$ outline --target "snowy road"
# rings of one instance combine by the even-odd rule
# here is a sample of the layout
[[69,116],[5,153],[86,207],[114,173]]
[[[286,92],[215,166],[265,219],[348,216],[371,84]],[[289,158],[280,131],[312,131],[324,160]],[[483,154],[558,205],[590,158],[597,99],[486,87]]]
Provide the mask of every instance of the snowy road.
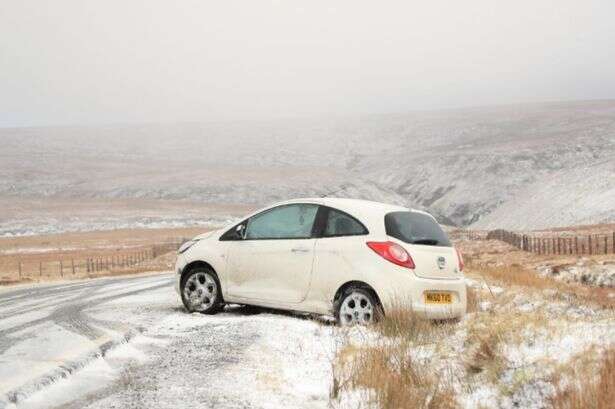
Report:
[[143,407],[216,407],[220,408],[301,407],[327,407],[331,362],[336,346],[333,328],[288,314],[267,313],[257,309],[241,307],[227,307],[226,312],[213,316],[184,313],[172,288],[172,274],[166,273],[146,276],[111,278],[0,290],[0,408],[19,407],[27,408],[50,407],[74,408]]

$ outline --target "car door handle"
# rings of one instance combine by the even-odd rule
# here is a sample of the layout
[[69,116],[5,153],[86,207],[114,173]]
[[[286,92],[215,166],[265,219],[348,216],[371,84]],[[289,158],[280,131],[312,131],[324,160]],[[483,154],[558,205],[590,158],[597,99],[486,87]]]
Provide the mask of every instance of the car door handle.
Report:
[[293,248],[292,247],[291,252],[296,253],[306,253],[310,251],[309,249],[305,248]]

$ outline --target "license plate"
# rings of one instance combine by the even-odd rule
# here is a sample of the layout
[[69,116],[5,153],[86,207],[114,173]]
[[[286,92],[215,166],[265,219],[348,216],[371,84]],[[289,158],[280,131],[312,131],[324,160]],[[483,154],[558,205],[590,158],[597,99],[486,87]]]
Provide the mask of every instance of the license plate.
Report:
[[449,293],[429,292],[431,293],[425,293],[425,303],[430,304],[452,304],[452,295]]

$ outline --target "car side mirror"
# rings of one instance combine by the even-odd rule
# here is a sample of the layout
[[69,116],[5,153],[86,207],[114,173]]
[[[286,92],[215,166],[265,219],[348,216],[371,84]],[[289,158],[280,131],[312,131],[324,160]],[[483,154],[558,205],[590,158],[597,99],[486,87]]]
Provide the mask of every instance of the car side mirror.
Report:
[[242,240],[245,239],[246,227],[244,223],[240,224],[235,228],[235,234],[237,238],[238,239]]

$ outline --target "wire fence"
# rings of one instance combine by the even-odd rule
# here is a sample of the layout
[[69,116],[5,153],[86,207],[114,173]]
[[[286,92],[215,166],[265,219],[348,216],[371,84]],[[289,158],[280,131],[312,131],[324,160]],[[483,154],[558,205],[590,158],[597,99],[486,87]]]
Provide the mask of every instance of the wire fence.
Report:
[[481,240],[499,240],[507,243],[521,250],[537,254],[552,255],[586,255],[615,254],[615,232],[609,233],[577,235],[565,234],[567,235],[550,235],[524,234],[501,229],[487,231],[475,231],[467,230],[455,231],[451,233],[452,239]]
[[[8,269],[16,272],[16,277],[19,281],[27,279],[39,280],[44,277],[65,277],[91,275],[97,275],[104,272],[126,272],[142,270],[152,266],[151,262],[160,256],[176,250],[187,239],[182,237],[164,243],[143,247],[129,251],[122,249],[117,249],[114,254],[84,254],[82,252],[73,254],[51,255],[42,254],[33,255],[23,258],[18,258],[13,262],[15,267]],[[98,250],[92,249],[94,253]]]

